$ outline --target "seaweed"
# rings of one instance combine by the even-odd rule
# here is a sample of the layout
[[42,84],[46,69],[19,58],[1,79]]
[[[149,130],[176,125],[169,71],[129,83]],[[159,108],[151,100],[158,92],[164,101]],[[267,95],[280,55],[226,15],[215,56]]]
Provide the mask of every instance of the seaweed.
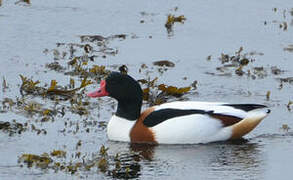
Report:
[[[30,95],[46,97],[59,96],[66,98],[64,99],[66,100],[71,98],[76,92],[77,91],[87,86],[88,85],[92,84],[92,81],[86,79],[85,77],[82,81],[80,87],[69,90],[65,87],[57,86],[57,81],[55,80],[51,80],[51,83],[49,88],[48,88],[37,86],[40,82],[39,80],[35,81],[26,77],[20,75],[22,82],[20,89],[20,90],[21,95]],[[70,81],[71,85],[73,82],[71,79]]]
[[123,65],[119,67],[119,70],[121,74],[127,74],[128,72],[128,67],[125,65]]
[[3,112],[6,108],[7,109],[11,110],[12,108],[16,103],[17,102],[14,102],[11,98],[7,98],[7,97],[3,99],[2,104]]
[[[141,84],[143,92],[143,97],[144,103],[148,105],[149,106],[158,105],[175,99],[178,100],[183,100],[182,96],[188,93],[192,90],[194,90],[193,91],[197,89],[197,84],[198,82],[196,80],[191,83],[191,85],[184,87],[177,87],[175,86],[158,83],[159,77],[154,77],[156,78],[151,79],[150,75],[153,71],[154,67],[149,67],[145,64],[142,64],[140,68],[139,69],[139,73],[143,73],[145,77],[145,78],[140,79],[137,81]],[[165,64],[169,64],[169,61],[163,61],[161,64],[161,61],[158,61],[160,65],[165,66]],[[162,67],[160,66],[158,70]]]
[[288,111],[291,111],[291,106],[293,105],[293,101],[289,101],[287,105],[286,104]]
[[192,89],[191,88],[190,86],[188,87],[184,87],[180,88],[173,86],[167,86],[164,84],[160,84],[158,87],[158,89],[162,91],[162,92],[166,92],[168,95],[172,95],[176,97],[179,97],[188,92]]
[[267,101],[270,100],[271,91],[267,91],[266,95],[266,99]]
[[[93,51],[93,47],[88,44],[85,44],[84,47],[84,51],[87,53],[91,53]],[[91,60],[92,60],[92,59],[91,58]]]
[[282,70],[275,66],[272,66],[271,69],[271,73],[274,75],[279,75],[285,72],[283,71],[285,70]]
[[285,124],[283,124],[281,128],[283,131],[288,132],[291,128],[290,129],[289,125]]
[[[20,0],[14,3],[17,4],[22,3],[31,4],[30,0]],[[1,1],[0,4],[1,6]]]
[[293,52],[293,45],[288,45],[288,46],[284,48],[284,51]]
[[37,167],[39,167],[43,169],[45,169],[49,167],[49,163],[50,165],[53,161],[48,155],[48,154],[43,153],[45,154],[40,155],[28,154],[23,154],[19,157],[18,161],[19,163],[22,162],[28,165],[26,166],[28,167],[32,167],[34,165]]
[[184,15],[181,15],[176,17],[175,15],[169,14],[167,18],[167,20],[165,24],[166,30],[167,28],[168,35],[171,35],[173,31],[173,27],[175,23],[180,22],[178,23],[184,24],[185,20],[186,22],[186,17],[185,19]]
[[98,42],[107,40],[106,39],[106,38],[100,35],[82,35],[80,36],[81,42],[95,42],[97,41]]
[[242,76],[246,76],[252,79],[254,79],[258,78],[262,79],[266,77],[270,74],[276,76],[277,76],[283,73],[285,71],[275,66],[267,67],[260,66],[258,67],[253,66],[253,63],[256,61],[255,56],[262,56],[263,54],[264,53],[255,52],[255,51],[243,53],[243,47],[241,47],[236,51],[234,55],[230,55],[228,54],[222,53],[220,57],[218,58],[222,65],[222,66],[217,67],[216,69],[219,73],[210,72],[206,72],[206,74],[221,76],[231,76],[234,74],[241,77]]
[[24,92],[28,94],[36,95],[40,95],[45,93],[45,88],[42,88],[37,86],[40,82],[39,80],[35,81],[32,81],[34,80],[28,78],[21,75],[20,76],[20,77],[22,81],[21,88],[20,86],[20,91],[21,95],[24,95]]
[[29,125],[26,121],[26,123],[18,123],[14,118],[11,122],[7,121],[6,122],[2,121],[0,121],[0,131],[5,132],[3,133],[8,133],[9,136],[12,136],[17,134],[19,135],[26,131],[31,130],[31,132],[35,132],[38,134],[36,135],[43,134],[47,134],[47,131],[44,129],[42,129],[36,128],[34,124],[30,124],[30,128]]
[[51,62],[53,63],[46,64],[45,67],[51,70],[53,70],[59,72],[64,72],[66,68],[65,68],[58,63],[60,62]]
[[61,150],[54,150],[49,154],[52,156],[59,158],[65,158],[66,156],[66,152]]
[[286,83],[293,84],[293,77],[287,77],[285,78],[277,78],[280,82],[281,84]]
[[[64,73],[66,75],[74,76],[78,76],[82,78],[90,77],[96,79],[102,79],[105,74],[109,73],[109,71],[105,69],[105,66],[99,66],[95,62],[97,58],[105,58],[109,55],[114,56],[118,53],[118,50],[113,48],[109,47],[109,41],[116,39],[124,39],[128,36],[124,34],[119,34],[117,35],[113,35],[108,37],[104,37],[97,35],[84,35],[80,36],[82,44],[76,43],[56,43],[57,48],[50,50],[47,49],[43,52],[48,55],[52,52],[54,62],[48,64],[47,63],[45,67],[49,69],[60,73]],[[97,70],[98,67],[100,68]]]
[[106,70],[105,66],[94,65],[90,68],[88,68],[88,61],[84,61],[81,59],[76,57],[72,59],[74,60],[69,61],[68,64],[68,65],[72,67],[73,69],[72,71],[68,71],[64,73],[66,75],[79,76],[83,78],[87,78],[88,77],[101,79],[109,74],[111,72],[108,70]]
[[66,151],[62,150],[54,150],[50,153],[44,153],[40,155],[30,154],[23,154],[18,157],[18,162],[22,168],[25,164],[28,168],[35,167],[40,168],[46,170],[51,169],[56,172],[61,171],[73,174],[83,171],[89,171],[94,170],[102,173],[107,176],[114,178],[123,178],[121,179],[130,178],[136,178],[140,175],[139,173],[141,168],[138,162],[140,158],[136,153],[131,152],[127,154],[121,154],[111,155],[107,153],[108,149],[103,144],[100,149],[98,154],[93,154],[91,159],[86,159],[83,155],[80,161],[81,152],[77,152],[71,156],[76,158],[75,162],[70,161],[66,161]]
[[9,136],[11,136],[15,134],[20,134],[25,131],[27,130],[27,124],[24,125],[24,124],[16,122],[16,120],[12,120],[12,122],[8,122],[0,121],[0,131],[2,131],[9,134]]
[[173,62],[166,60],[159,60],[161,61],[157,61],[153,62],[153,65],[158,66],[173,67],[175,67],[175,64]]
[[[43,105],[35,101],[28,101],[24,98],[17,98],[15,102],[11,99],[5,98],[5,101],[2,101],[3,106],[3,110],[9,108],[9,111],[19,113],[26,115],[30,117],[33,117],[34,115],[38,115],[38,117],[41,117],[41,122],[45,122],[50,120],[54,120],[54,118],[59,112],[63,117],[65,113],[61,108],[61,110],[55,106],[55,108],[54,109],[44,108]],[[8,104],[9,106],[6,105]]]
[[3,78],[2,87],[2,92],[4,92],[9,88],[6,80],[4,76]]
[[274,25],[278,27],[280,27],[278,28],[285,32],[288,31],[288,26],[289,28],[288,24],[292,23],[292,19],[290,23],[290,18],[289,20],[288,15],[292,15],[292,9],[290,10],[285,9],[281,10],[282,9],[273,8],[273,12],[280,17],[277,18],[277,20],[275,19],[271,21],[266,21],[265,20],[264,25],[268,25],[269,23]]
[[[84,94],[84,88],[93,83],[86,78],[82,79],[80,86],[74,89],[75,84],[74,80],[70,79],[69,85],[65,86],[59,86],[57,80],[51,80],[50,86],[46,87],[39,86],[40,81],[33,81],[33,80],[23,76],[21,76],[23,82],[20,88],[20,91],[23,97],[15,102],[13,100],[9,101],[1,102],[7,107],[7,105],[12,104],[17,104],[16,109],[21,111],[23,113],[32,117],[36,115],[41,118],[40,122],[46,122],[52,120],[53,122],[55,115],[60,114],[62,118],[65,114],[65,110],[68,109],[73,113],[81,115],[80,116],[89,114],[88,107],[84,107],[90,104],[86,101],[82,101]],[[39,96],[43,98],[47,98],[53,100],[55,104],[53,109],[49,108],[43,107],[43,105],[38,103],[34,101],[27,101],[25,97],[29,95],[34,96]],[[62,105],[57,106],[60,100],[65,101],[70,100],[70,106]]]
[[[152,80],[149,79],[151,78],[146,79],[142,79],[138,80],[143,86],[147,86],[143,88],[143,100],[146,101],[149,106],[158,105],[167,102],[167,100],[171,98],[172,97],[178,98],[187,93],[191,90],[191,86],[179,88],[174,86],[168,86],[164,84],[161,84],[157,85],[156,82],[158,79],[158,77],[157,77]],[[193,85],[196,86],[197,81],[195,81]]]

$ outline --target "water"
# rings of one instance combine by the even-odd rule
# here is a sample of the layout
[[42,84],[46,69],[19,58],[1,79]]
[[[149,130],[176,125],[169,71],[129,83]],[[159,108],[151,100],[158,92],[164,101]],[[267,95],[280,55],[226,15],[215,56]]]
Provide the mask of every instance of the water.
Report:
[[[74,174],[64,171],[55,172],[51,169],[19,167],[18,159],[22,154],[29,153],[40,155],[45,152],[49,153],[56,149],[67,151],[65,162],[82,160],[74,156],[78,152],[87,159],[95,159],[102,144],[109,148],[108,153],[112,158],[117,153],[121,154],[121,159],[136,169],[136,175],[132,178],[151,179],[195,179],[291,179],[293,175],[290,168],[293,162],[292,137],[292,111],[287,106],[289,100],[293,101],[292,84],[284,82],[281,89],[279,78],[293,77],[293,52],[283,50],[293,44],[292,34],[293,30],[292,2],[288,0],[259,2],[253,1],[129,1],[96,1],[92,0],[78,1],[71,0],[61,1],[54,0],[32,1],[31,5],[17,4],[12,0],[3,2],[0,8],[0,55],[1,101],[7,97],[14,99],[22,97],[19,91],[21,81],[19,74],[41,81],[41,85],[50,84],[51,79],[56,79],[60,85],[66,85],[71,77],[80,85],[80,77],[66,75],[47,69],[45,65],[54,61],[53,49],[61,50],[65,47],[57,47],[56,43],[81,43],[80,35],[99,35],[106,37],[125,33],[127,37],[110,40],[106,45],[119,53],[112,55],[107,53],[104,59],[101,52],[93,53],[98,56],[92,64],[105,65],[108,70],[124,64],[128,65],[129,73],[137,79],[144,78],[145,74],[138,71],[142,64],[147,64],[151,79],[159,77],[158,82],[181,87],[190,85],[194,80],[198,80],[198,89],[184,96],[190,100],[211,101],[221,101],[237,103],[258,103],[268,105],[272,112],[255,130],[245,137],[246,141],[197,145],[162,145],[154,147],[133,147],[126,143],[111,142],[107,140],[105,128],[98,123],[108,121],[115,109],[115,102],[109,98],[89,100],[91,104],[88,115],[73,114],[68,107],[64,116],[57,114],[53,121],[41,122],[41,116],[37,115],[32,116],[17,108],[0,114],[0,121],[10,122],[14,119],[21,123],[28,123],[29,130],[11,136],[0,130],[0,179],[75,179],[79,178],[100,179],[112,179],[108,175],[103,173],[96,167],[89,171],[81,170]],[[244,68],[245,73],[255,67],[264,67],[265,76],[253,78],[247,75],[239,76],[235,74],[235,67],[222,72],[215,69],[222,65],[218,58],[224,53],[232,55],[243,46],[243,53],[256,52],[255,56],[248,56],[256,60]],[[172,34],[168,34],[164,26],[168,14],[183,15],[187,18],[184,24],[175,23]],[[151,63],[158,60],[171,60],[176,66],[161,73]],[[38,102],[49,108],[54,107],[54,101],[44,98],[28,96],[25,100]],[[270,71],[274,65],[283,72],[276,75]],[[44,129],[46,134],[31,129],[32,124],[38,129]],[[69,106],[69,101],[61,101],[58,106]],[[94,84],[87,87],[85,91],[90,91],[98,86]],[[6,81],[8,88],[3,90],[3,77]],[[97,42],[89,44],[98,49]],[[66,65],[65,60],[57,61]],[[270,90],[270,97],[265,96]],[[79,140],[82,144],[77,147]],[[211,60],[206,59],[211,55]]]

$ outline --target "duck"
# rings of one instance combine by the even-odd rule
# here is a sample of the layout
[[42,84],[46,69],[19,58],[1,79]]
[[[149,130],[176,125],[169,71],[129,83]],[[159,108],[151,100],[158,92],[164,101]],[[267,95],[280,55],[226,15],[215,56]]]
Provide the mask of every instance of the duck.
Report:
[[254,129],[270,112],[267,106],[260,104],[240,104],[217,102],[185,101],[179,101],[169,102],[147,108],[141,112],[143,100],[143,92],[139,83],[133,78],[125,73],[115,72],[111,72],[106,78],[100,81],[100,87],[98,90],[88,93],[87,96],[93,98],[108,96],[117,100],[118,102],[116,113],[112,116],[107,125],[107,135],[109,140],[114,141],[119,141],[133,143],[162,144],[201,144],[222,141],[226,141],[240,139]]

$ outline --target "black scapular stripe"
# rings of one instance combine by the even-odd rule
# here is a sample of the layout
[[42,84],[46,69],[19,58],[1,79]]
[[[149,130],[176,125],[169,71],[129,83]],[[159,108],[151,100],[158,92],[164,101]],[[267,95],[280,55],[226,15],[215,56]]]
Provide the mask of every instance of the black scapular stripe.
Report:
[[234,107],[234,108],[242,110],[247,112],[252,110],[261,108],[265,108],[268,106],[257,104],[223,104],[226,106]]
[[213,113],[213,111],[196,110],[197,109],[186,110],[176,109],[166,108],[168,109],[163,109],[156,111],[154,111],[147,116],[143,122],[144,125],[148,127],[153,127],[160,123],[169,119],[181,116],[189,115],[194,114],[203,114],[212,115]]

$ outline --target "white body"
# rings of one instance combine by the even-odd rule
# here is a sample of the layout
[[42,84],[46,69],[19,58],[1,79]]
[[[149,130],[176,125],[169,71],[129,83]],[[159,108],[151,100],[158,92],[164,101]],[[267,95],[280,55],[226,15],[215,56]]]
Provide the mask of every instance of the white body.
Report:
[[[245,123],[252,124],[254,128],[263,118],[267,116],[267,112],[263,109],[260,109],[247,112],[239,109],[236,109],[231,106],[222,106],[228,103],[220,103],[198,102],[193,101],[191,102],[176,102],[166,103],[155,107],[155,111],[166,108],[177,109],[195,109],[209,111],[222,114],[234,116],[241,118],[243,120],[231,126],[224,127],[219,119],[212,118],[211,116],[202,114],[196,114],[181,116],[169,119],[149,129],[154,133],[156,141],[160,144],[189,144],[206,143],[218,141],[224,141],[230,139],[234,129],[234,131],[240,128],[248,127]],[[136,121],[131,121],[118,117],[114,115],[108,124],[107,133],[110,140],[130,142],[130,132]]]

